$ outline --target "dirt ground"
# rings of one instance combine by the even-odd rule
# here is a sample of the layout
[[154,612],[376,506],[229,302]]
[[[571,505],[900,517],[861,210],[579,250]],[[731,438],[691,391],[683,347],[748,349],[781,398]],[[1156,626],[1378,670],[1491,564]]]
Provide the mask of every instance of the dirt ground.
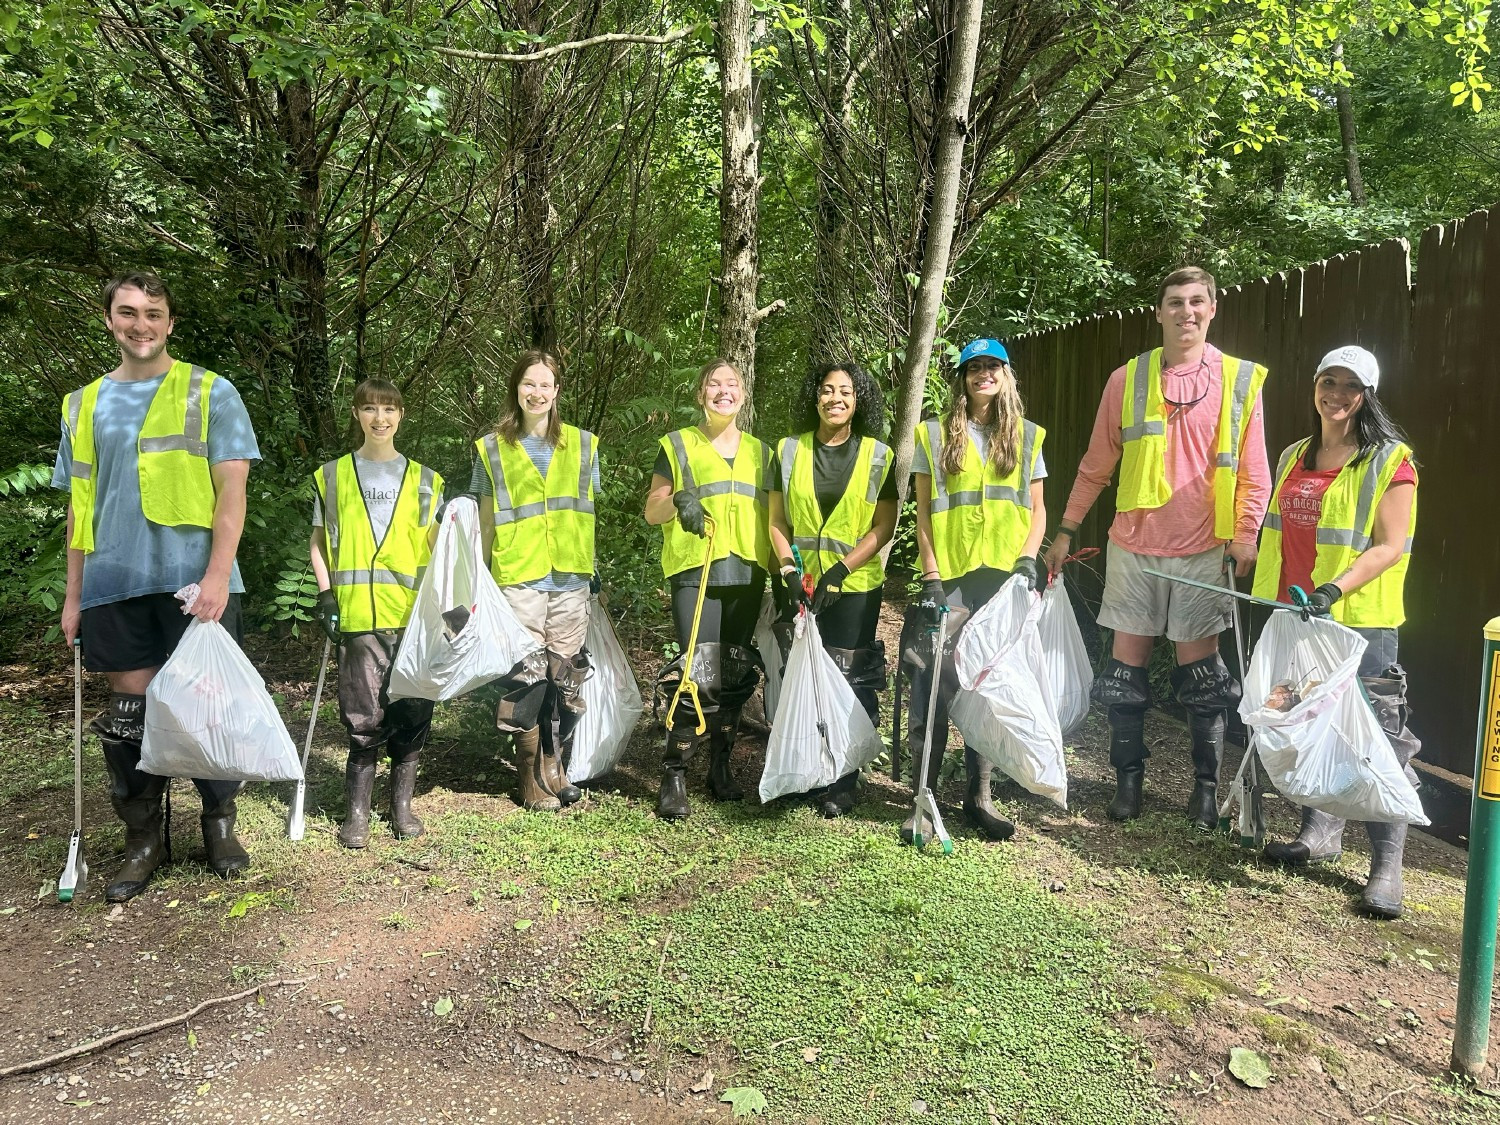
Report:
[[[94,760],[86,800],[92,886],[79,904],[61,907],[45,885],[65,847],[71,819],[71,681],[60,664],[0,669],[0,703],[10,728],[0,751],[17,783],[0,804],[0,995],[7,1013],[0,1067],[21,1063],[263,984],[260,991],[128,1042],[26,1075],[0,1079],[0,1121],[679,1122],[731,1116],[718,1097],[737,1062],[731,1048],[696,1055],[578,1000],[566,986],[570,950],[594,918],[585,909],[533,928],[534,904],[509,900],[441,850],[379,841],[364,853],[343,853],[329,841],[340,813],[337,724],[322,714],[307,847],[284,840],[284,797],[242,800],[241,833],[256,859],[248,879],[222,884],[204,868],[191,786],[174,786],[174,862],[141,897],[123,906],[104,905],[102,891],[118,862],[120,837]],[[1069,813],[999,783],[996,798],[1019,825],[1013,869],[1093,919],[1137,991],[1117,1015],[1158,1093],[1161,1118],[1191,1123],[1500,1120],[1488,1100],[1444,1078],[1452,1036],[1465,853],[1415,832],[1408,853],[1408,918],[1379,924],[1353,912],[1368,858],[1362,832],[1351,826],[1343,862],[1305,875],[1273,870],[1227,840],[1193,834],[1180,813],[1190,785],[1184,732],[1167,717],[1152,715],[1146,817],[1122,828],[1102,815],[1111,791],[1105,724],[1096,711],[1071,752]],[[514,807],[510,767],[456,754],[439,739],[426,756],[416,809],[424,818],[533,816]],[[256,653],[300,740],[312,684],[288,673],[313,666],[310,645]],[[608,786],[633,801],[652,801],[658,741],[646,723]],[[872,775],[854,815],[877,833],[890,833],[909,807],[909,788]],[[1226,1070],[1231,1047],[1264,1054],[1275,1076],[1268,1089],[1249,1089]],[[736,771],[752,792],[765,742],[750,731],[737,748]],[[1294,810],[1271,797],[1273,831],[1287,833]],[[699,762],[693,796],[705,801]]]

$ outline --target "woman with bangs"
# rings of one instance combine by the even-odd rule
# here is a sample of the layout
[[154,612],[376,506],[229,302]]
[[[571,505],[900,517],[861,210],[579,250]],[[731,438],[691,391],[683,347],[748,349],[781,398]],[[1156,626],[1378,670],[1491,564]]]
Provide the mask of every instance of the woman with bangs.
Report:
[[478,496],[483,547],[492,574],[514,613],[543,649],[501,680],[503,694],[496,709],[496,726],[513,737],[520,803],[529,810],[556,811],[581,799],[581,792],[565,776],[576,726],[585,706],[580,691],[591,670],[584,646],[595,567],[595,498],[599,489],[597,442],[594,434],[560,421],[560,362],[552,352],[533,349],[520,355],[513,367],[495,431],[478,440],[470,490]]
[[[770,558],[768,514],[772,456],[768,446],[738,427],[738,416],[746,397],[741,375],[731,363],[717,358],[700,369],[697,394],[703,420],[662,437],[645,505],[645,519],[663,530],[662,567],[671,589],[671,605],[678,641],[685,655],[697,619],[697,638],[691,674],[697,684],[710,744],[708,787],[716,801],[742,800],[743,793],[730,768],[742,708],[759,681],[760,658],[752,643]],[[689,815],[684,771],[701,740],[696,711],[684,696],[667,720],[668,730],[657,812],[662,819],[682,819]],[[681,658],[664,669],[657,690],[682,669]],[[699,611],[700,582],[707,582]]]
[[[792,414],[799,435],[782,439],[773,471],[770,498],[770,538],[779,567],[785,617],[807,604],[816,616],[821,639],[874,725],[879,726],[878,692],[886,683],[885,646],[876,636],[886,570],[880,553],[893,536],[899,511],[890,448],[873,436],[884,432],[884,401],[877,383],[857,364],[840,362],[815,367],[804,380]],[[853,808],[857,770],[808,795],[826,818],[837,817]],[[804,573],[815,587],[809,597],[801,583]]]
[[442,476],[399,453],[394,442],[405,413],[402,394],[393,383],[373,378],[356,386],[352,413],[363,441],[355,452],[324,464],[313,479],[315,490],[310,562],[319,588],[318,603],[323,629],[338,651],[339,710],[351,744],[346,765],[347,815],[337,834],[340,844],[353,850],[367,846],[377,759],[382,749],[391,759],[390,825],[399,838],[422,836],[424,827],[411,808],[421,751],[427,739],[434,705],[428,700],[387,698],[390,671],[415,602],[419,577],[430,559],[443,487]]
[[[902,654],[914,672],[908,743],[918,753],[931,723],[932,750],[926,784],[935,789],[947,740],[949,704],[958,687],[952,652],[966,620],[983,606],[1013,574],[1022,575],[1030,588],[1037,587],[1037,554],[1045,530],[1043,428],[1025,418],[1023,404],[1006,349],[998,339],[976,339],[963,348],[949,388],[950,410],[941,418],[928,418],[917,426],[913,470],[917,517],[917,534],[923,594],[916,608],[934,629],[945,606],[950,614],[935,713],[925,713],[931,685],[931,639],[926,653]],[[1009,840],[1015,826],[995,811],[990,793],[991,764],[967,746],[964,751],[966,787],[963,809],[968,822],[990,840]],[[899,831],[904,842],[912,842],[913,820],[909,818]]]

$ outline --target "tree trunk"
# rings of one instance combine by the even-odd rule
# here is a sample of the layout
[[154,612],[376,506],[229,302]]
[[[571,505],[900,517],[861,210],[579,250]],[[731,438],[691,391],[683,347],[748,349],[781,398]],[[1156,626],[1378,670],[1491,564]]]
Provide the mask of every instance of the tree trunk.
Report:
[[547,103],[548,62],[522,65],[517,84],[520,105],[516,108],[524,130],[520,145],[519,166],[518,264],[523,284],[530,346],[555,352],[557,342],[554,281],[553,212],[551,197],[551,162],[554,146],[554,127],[551,119],[555,109]]
[[852,349],[846,320],[851,283],[849,261],[849,199],[847,172],[849,140],[852,124],[852,102],[850,44],[851,0],[826,0],[828,100],[827,113],[817,171],[816,237],[811,340],[814,363],[848,356]]
[[722,128],[720,211],[721,263],[719,293],[719,350],[721,357],[736,366],[742,375],[747,396],[741,424],[748,429],[753,419],[754,358],[757,323],[758,251],[758,154],[751,58],[751,0],[722,0],[717,25],[717,48],[720,73]]
[[[1348,190],[1352,204],[1357,207],[1365,207],[1368,203],[1360,169],[1356,129],[1352,101],[1352,90],[1348,84],[1342,83],[1335,86],[1335,93]],[[1337,63],[1343,60],[1343,43],[1341,39],[1334,44],[1333,57]]]
[[926,231],[920,283],[905,352],[892,445],[895,457],[894,470],[903,502],[906,496],[914,447],[914,428],[919,419],[949,264],[963,169],[962,165],[970,100],[974,82],[983,0],[960,0],[937,148],[931,214]]
[[285,303],[291,324],[292,389],[303,429],[322,450],[331,449],[337,439],[331,403],[327,290],[327,266],[321,220],[322,187],[317,128],[311,88],[306,81],[296,80],[278,90],[278,125],[293,179],[293,198],[286,217],[286,275],[291,290]]

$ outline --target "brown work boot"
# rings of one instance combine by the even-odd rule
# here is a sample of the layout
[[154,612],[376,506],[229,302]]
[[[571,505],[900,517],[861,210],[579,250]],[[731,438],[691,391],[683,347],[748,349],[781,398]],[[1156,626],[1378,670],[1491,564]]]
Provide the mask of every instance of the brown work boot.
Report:
[[527,809],[537,811],[558,811],[561,807],[560,800],[545,786],[540,748],[539,729],[535,727],[513,735],[515,767],[519,782],[518,801]]

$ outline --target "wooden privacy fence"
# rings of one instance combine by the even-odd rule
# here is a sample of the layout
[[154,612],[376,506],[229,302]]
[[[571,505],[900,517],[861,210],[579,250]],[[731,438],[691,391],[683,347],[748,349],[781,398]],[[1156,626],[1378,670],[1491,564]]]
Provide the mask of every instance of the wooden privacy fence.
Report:
[[[1312,431],[1312,377],[1321,356],[1340,344],[1361,344],[1378,356],[1382,370],[1380,396],[1410,437],[1419,466],[1419,509],[1413,556],[1406,584],[1407,621],[1401,632],[1401,659],[1409,674],[1414,729],[1424,741],[1423,761],[1462,775],[1472,775],[1481,625],[1500,611],[1500,294],[1500,211],[1499,207],[1427,229],[1419,244],[1414,285],[1407,242],[1395,240],[1222,291],[1209,338],[1227,352],[1262,362],[1271,371],[1264,392],[1267,444],[1273,469],[1281,449]],[[1047,499],[1050,526],[1060,518],[1109,373],[1127,359],[1162,342],[1151,308],[1096,315],[1055,329],[1021,336],[1009,344],[1030,416],[1046,428]],[[1083,544],[1103,545],[1113,512],[1110,488],[1084,525]],[[1086,574],[1079,583],[1086,597],[1099,592]]]

